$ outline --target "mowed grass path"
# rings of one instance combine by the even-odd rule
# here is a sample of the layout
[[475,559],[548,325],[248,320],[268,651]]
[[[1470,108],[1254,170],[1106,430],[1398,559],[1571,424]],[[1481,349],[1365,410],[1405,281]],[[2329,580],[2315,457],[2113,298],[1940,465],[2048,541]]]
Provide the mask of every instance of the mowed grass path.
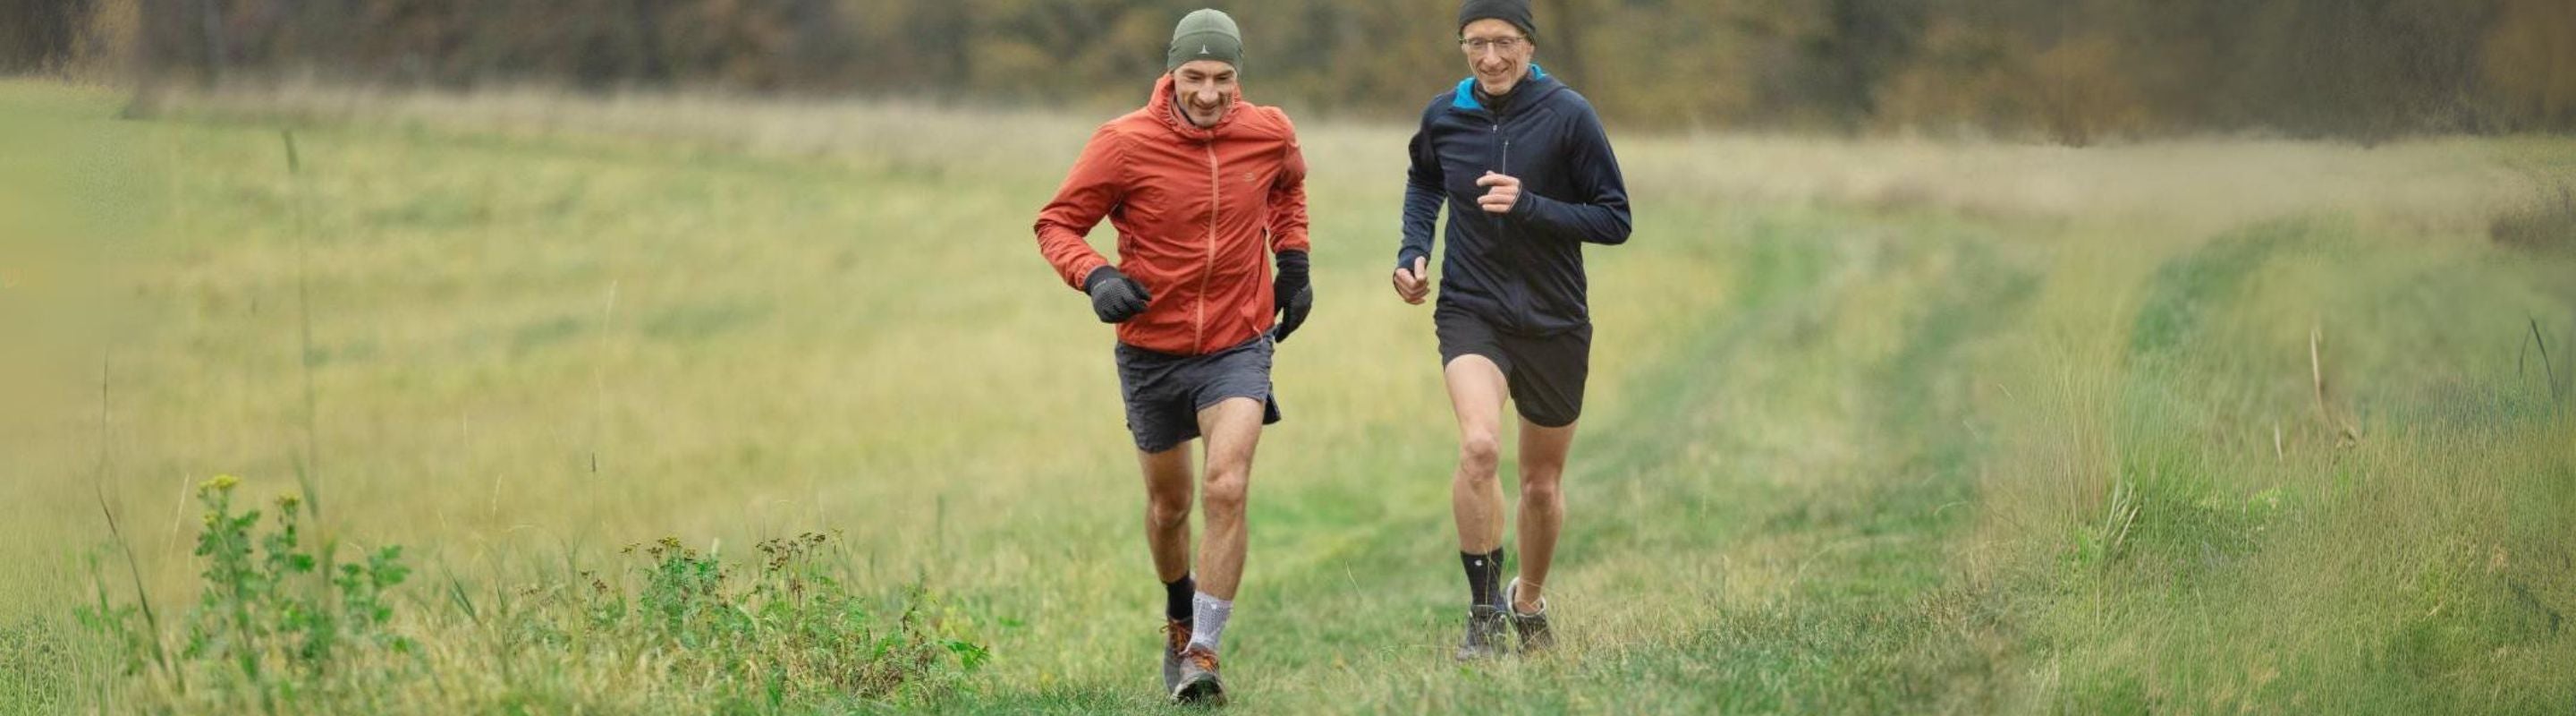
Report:
[[[1550,657],[1464,668],[1447,661],[1463,599],[1446,489],[1455,446],[1426,309],[1401,305],[1386,287],[1401,187],[1401,129],[1307,126],[1319,309],[1277,360],[1285,422],[1265,433],[1254,472],[1249,567],[1225,656],[1237,710],[1251,712],[2567,712],[2576,693],[2576,359],[2576,257],[2567,241],[2497,241],[2500,226],[2576,227],[2576,213],[2539,200],[2575,178],[2576,144],[2542,140],[2430,141],[2378,149],[2249,142],[2087,149],[1616,136],[1638,205],[1633,243],[1589,252],[1597,332],[1591,397],[1567,478],[1569,512],[1551,592],[1568,644]],[[119,210],[85,212],[98,254],[27,242],[25,270],[1,265],[0,304],[67,298],[97,320],[14,324],[74,349],[26,358],[28,406],[8,422],[7,618],[21,644],[60,643],[107,537],[93,490],[119,512],[156,599],[181,606],[195,593],[184,490],[216,472],[244,475],[255,496],[286,492],[309,467],[326,529],[357,544],[405,544],[431,582],[410,587],[399,623],[426,642],[433,686],[394,692],[396,710],[589,709],[691,712],[716,707],[693,685],[572,667],[469,674],[480,637],[438,589],[507,596],[615,566],[618,547],[667,536],[733,556],[766,537],[842,529],[841,565],[867,590],[933,589],[995,654],[960,690],[923,702],[799,699],[790,710],[1155,711],[1157,589],[1141,543],[1142,501],[1102,327],[1036,256],[1028,225],[1097,118],[851,106],[453,99],[239,106],[217,100],[163,121],[111,123],[112,97],[9,84],[0,105],[72,130],[52,151]],[[0,677],[0,707],[155,695],[97,681],[69,657]],[[289,173],[280,127],[293,127],[301,170]]]

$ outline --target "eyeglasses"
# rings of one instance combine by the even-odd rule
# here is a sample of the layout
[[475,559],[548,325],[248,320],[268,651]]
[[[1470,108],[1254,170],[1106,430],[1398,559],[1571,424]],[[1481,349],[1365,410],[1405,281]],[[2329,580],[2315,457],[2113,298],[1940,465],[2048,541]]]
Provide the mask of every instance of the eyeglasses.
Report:
[[1493,38],[1463,38],[1458,42],[1461,48],[1471,54],[1481,53],[1489,48],[1502,52],[1508,53],[1517,49],[1528,42],[1526,38],[1506,36]]

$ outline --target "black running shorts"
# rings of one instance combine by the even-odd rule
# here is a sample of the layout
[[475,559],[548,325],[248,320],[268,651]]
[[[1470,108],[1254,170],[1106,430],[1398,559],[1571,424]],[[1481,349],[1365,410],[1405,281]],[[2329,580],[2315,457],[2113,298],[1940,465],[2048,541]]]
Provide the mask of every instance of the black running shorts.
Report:
[[1503,332],[1464,308],[1443,302],[1433,313],[1443,367],[1463,355],[1480,355],[1496,363],[1506,378],[1510,398],[1520,415],[1540,427],[1560,427],[1571,424],[1580,416],[1588,372],[1589,345],[1593,329],[1588,323],[1576,329],[1549,335],[1532,336]]

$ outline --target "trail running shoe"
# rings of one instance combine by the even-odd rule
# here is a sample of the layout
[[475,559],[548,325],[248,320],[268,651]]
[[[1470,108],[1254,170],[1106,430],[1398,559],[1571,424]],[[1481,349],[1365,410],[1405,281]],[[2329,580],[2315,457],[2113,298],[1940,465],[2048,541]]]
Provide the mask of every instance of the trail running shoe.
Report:
[[1186,705],[1223,706],[1226,699],[1218,671],[1219,665],[1215,652],[1196,646],[1189,646],[1180,654],[1180,666],[1178,682],[1171,695],[1175,703]]
[[1173,692],[1180,683],[1182,670],[1182,654],[1187,646],[1192,634],[1192,625],[1189,621],[1177,620],[1169,620],[1163,630],[1166,642],[1162,658],[1163,685],[1167,694]]
[[1518,635],[1520,649],[1524,653],[1546,650],[1554,646],[1555,640],[1547,615],[1547,604],[1545,598],[1541,597],[1535,613],[1524,614],[1518,611],[1516,594],[1520,579],[1514,578],[1508,585],[1505,592],[1505,598],[1509,611],[1509,620]]
[[1460,661],[1472,661],[1508,655],[1509,649],[1505,641],[1506,609],[1485,605],[1472,605],[1465,623],[1464,635],[1455,657]]

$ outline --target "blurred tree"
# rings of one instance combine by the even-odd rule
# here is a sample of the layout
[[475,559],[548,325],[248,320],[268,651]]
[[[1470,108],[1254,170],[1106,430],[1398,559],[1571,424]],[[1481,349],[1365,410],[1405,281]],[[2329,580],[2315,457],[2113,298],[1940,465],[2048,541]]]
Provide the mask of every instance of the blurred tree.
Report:
[[7,18],[6,23],[0,23],[0,72],[58,72],[73,57],[81,32],[87,24],[95,3],[88,0],[0,0],[0,18]]
[[2485,43],[2481,71],[2491,91],[2493,110],[2501,126],[2515,130],[2576,127],[2576,4],[2561,0],[2507,0]]
[[[1540,19],[1539,60],[1585,93],[1612,123],[1685,128],[1756,127],[1995,134],[2080,142],[2191,131],[2262,131],[2371,140],[2427,131],[2576,130],[2576,3],[2566,0],[1836,0],[1533,0]],[[1172,21],[1205,0],[501,0],[135,0],[142,26],[125,36],[148,84],[169,78],[210,82],[225,74],[311,74],[348,82],[464,87],[490,81],[551,83],[597,91],[677,86],[796,94],[897,95],[1094,108],[1132,106],[1161,65]],[[1277,0],[1228,8],[1247,31],[1246,89],[1258,101],[1318,112],[1405,119],[1466,72],[1454,44],[1455,0]],[[22,23],[0,26],[0,67],[23,71],[61,62],[93,0],[0,0]]]
[[1800,41],[1805,52],[1806,86],[1813,88],[1812,100],[1833,123],[1844,128],[1854,128],[1877,113],[1876,90],[1913,58],[1924,21],[1922,3],[1915,0],[1824,0],[1823,22]]

